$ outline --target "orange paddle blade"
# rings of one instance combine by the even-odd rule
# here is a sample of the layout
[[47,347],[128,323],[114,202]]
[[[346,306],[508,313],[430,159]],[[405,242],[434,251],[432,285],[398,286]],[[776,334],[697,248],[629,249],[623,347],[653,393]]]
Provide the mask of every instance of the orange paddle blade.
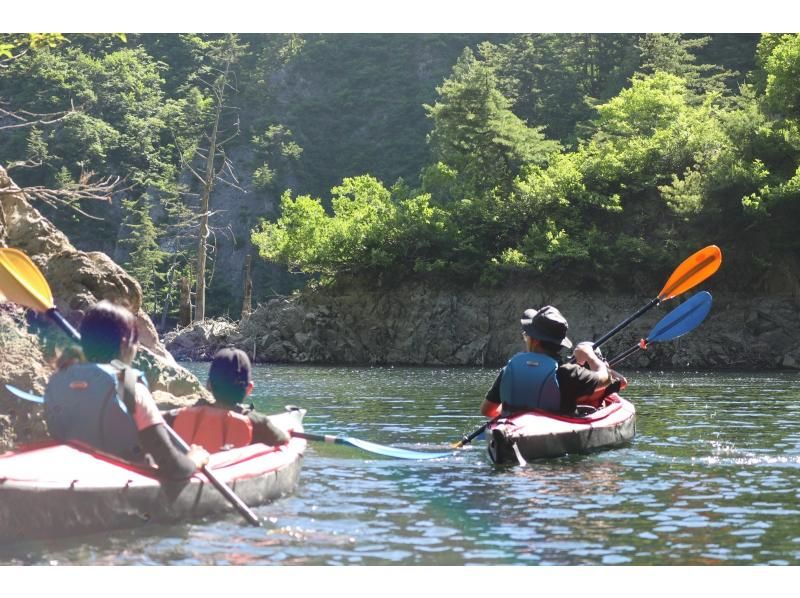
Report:
[[722,258],[721,250],[716,245],[710,245],[697,252],[682,262],[673,273],[661,291],[658,296],[659,301],[667,300],[682,294],[708,278],[718,270],[721,264]]
[[45,312],[54,307],[52,293],[46,280],[39,269],[26,254],[16,249],[10,248],[0,248],[0,300],[7,300],[41,312]]

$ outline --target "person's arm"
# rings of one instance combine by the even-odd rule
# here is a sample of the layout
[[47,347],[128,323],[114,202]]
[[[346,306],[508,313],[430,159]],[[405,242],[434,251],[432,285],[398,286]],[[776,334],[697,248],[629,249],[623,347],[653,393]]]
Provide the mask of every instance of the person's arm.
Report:
[[501,370],[485,397],[480,406],[480,413],[486,417],[493,418],[500,414],[502,406],[500,396],[500,382],[503,370]]
[[594,350],[592,343],[587,341],[579,343],[575,348],[574,355],[575,361],[579,364],[598,374],[599,384],[604,386],[611,383],[611,377],[605,362],[598,357]]
[[252,411],[251,411],[246,414],[253,426],[253,434],[252,443],[262,443],[273,446],[289,443],[290,437],[288,433],[274,424],[268,416]]
[[580,398],[590,396],[598,389],[605,388],[610,382],[607,368],[600,371],[594,371],[577,363],[570,363],[560,365],[557,374],[561,398],[560,413],[573,414]]
[[193,445],[188,453],[184,454],[174,445],[167,430],[165,421],[150,393],[143,384],[137,383],[136,387],[134,417],[139,436],[139,440],[144,452],[149,453],[165,478],[174,479],[184,479],[189,477],[197,470],[207,464],[209,456],[208,452],[200,446]]
[[203,448],[193,444],[189,452],[184,454],[175,447],[164,424],[156,424],[139,431],[139,438],[142,449],[152,457],[158,467],[160,473],[164,478],[179,480],[188,478],[208,462],[209,455]]

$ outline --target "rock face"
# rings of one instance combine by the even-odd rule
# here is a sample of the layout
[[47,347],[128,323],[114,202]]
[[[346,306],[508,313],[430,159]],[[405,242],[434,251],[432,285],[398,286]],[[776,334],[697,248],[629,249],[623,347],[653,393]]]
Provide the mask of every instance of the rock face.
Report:
[[[519,318],[525,308],[553,304],[565,314],[570,324],[569,337],[575,342],[598,338],[652,299],[648,297],[591,294],[531,288],[459,291],[419,284],[390,289],[346,289],[306,292],[287,298],[274,299],[260,306],[237,326],[230,322],[204,323],[202,333],[195,327],[172,333],[164,339],[168,349],[179,358],[205,359],[221,346],[234,345],[246,351],[255,361],[293,363],[500,366],[521,348]],[[755,297],[714,292],[714,304],[708,317],[696,330],[673,342],[653,343],[646,352],[637,352],[625,362],[625,367],[669,369],[800,369],[800,299],[794,295]],[[602,347],[609,359],[638,342],[657,322],[680,303],[678,298],[647,312]],[[703,288],[713,291],[713,279]],[[715,276],[724,277],[724,269]]]
[[[51,289],[56,307],[76,328],[89,307],[101,299],[126,305],[137,317],[141,349],[135,365],[144,371],[157,399],[167,406],[187,404],[201,398],[211,398],[200,382],[186,370],[178,365],[159,340],[153,323],[141,307],[142,292],[139,284],[102,252],[79,252],[61,232],[28,203],[24,194],[0,167],[0,246],[17,248],[26,253],[40,268]],[[56,327],[41,317],[35,319],[41,330],[40,339],[26,332],[26,321],[20,308],[4,304],[0,313],[0,339],[2,343],[0,354],[0,451],[13,446],[15,442],[35,440],[44,437],[45,427],[35,406],[21,405],[19,400],[7,395],[4,384],[9,383],[41,394],[52,371],[54,355],[69,341]]]

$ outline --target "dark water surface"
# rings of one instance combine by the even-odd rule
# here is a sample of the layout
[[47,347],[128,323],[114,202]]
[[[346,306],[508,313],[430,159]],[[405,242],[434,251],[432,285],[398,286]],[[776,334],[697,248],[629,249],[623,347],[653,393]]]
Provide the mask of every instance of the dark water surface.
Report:
[[[479,564],[637,565],[800,564],[800,376],[795,373],[629,373],[630,386],[624,395],[638,408],[637,435],[630,446],[605,452],[530,463],[527,467],[496,468],[489,461],[481,441],[449,458],[432,461],[389,460],[349,447],[310,443],[296,494],[254,510],[267,521],[263,529],[248,528],[236,515],[184,525],[152,527],[69,540],[0,547],[0,564],[68,564],[451,565]],[[486,369],[358,368],[257,366],[254,402],[263,411],[280,411],[288,402],[307,408],[306,431],[347,435],[374,442],[419,450],[440,451],[483,422],[476,409],[496,372]],[[188,364],[204,381],[208,364]]]

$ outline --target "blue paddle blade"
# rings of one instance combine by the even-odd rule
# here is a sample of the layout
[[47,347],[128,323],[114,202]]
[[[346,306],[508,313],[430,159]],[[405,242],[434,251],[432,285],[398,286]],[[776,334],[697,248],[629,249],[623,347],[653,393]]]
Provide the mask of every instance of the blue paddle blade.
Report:
[[679,337],[694,329],[703,321],[709,312],[712,304],[712,297],[710,293],[701,290],[692,297],[670,312],[656,324],[646,339],[646,343],[671,340]]
[[4,385],[8,391],[15,396],[20,399],[40,404],[44,403],[44,398],[30,393],[29,393],[9,384]]
[[445,452],[435,453],[421,452],[381,445],[355,438],[343,437],[337,437],[336,442],[340,444],[347,444],[360,449],[377,454],[393,458],[415,460],[444,458],[452,455],[452,452]]

